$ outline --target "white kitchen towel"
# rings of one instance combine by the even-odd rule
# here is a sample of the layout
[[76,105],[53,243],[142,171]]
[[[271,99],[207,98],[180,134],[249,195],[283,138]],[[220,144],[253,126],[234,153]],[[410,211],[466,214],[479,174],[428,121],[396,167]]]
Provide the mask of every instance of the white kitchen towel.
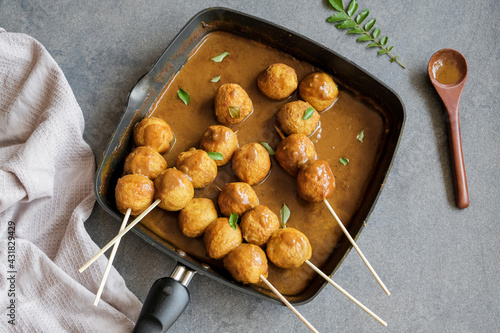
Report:
[[130,332],[140,311],[141,303],[128,289],[119,273],[113,267],[98,307],[92,306],[107,260],[103,257],[81,274],[77,269],[99,250],[84,228],[84,222],[89,216],[96,200],[93,193],[94,159],[91,149],[83,140],[84,122],[81,110],[63,73],[44,47],[34,39],[24,34],[6,32],[0,28],[0,315],[0,332]]

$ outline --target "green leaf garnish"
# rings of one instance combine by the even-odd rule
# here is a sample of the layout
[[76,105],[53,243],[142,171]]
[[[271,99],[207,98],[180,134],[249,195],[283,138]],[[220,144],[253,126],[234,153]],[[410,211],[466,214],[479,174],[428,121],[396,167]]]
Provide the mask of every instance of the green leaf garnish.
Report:
[[370,13],[369,9],[365,9],[356,16],[355,15],[358,8],[358,0],[352,0],[347,8],[347,12],[344,8],[342,0],[329,0],[330,5],[338,12],[327,18],[327,22],[336,22],[335,27],[339,29],[350,29],[346,32],[349,34],[362,34],[355,40],[358,42],[365,42],[372,41],[367,46],[367,48],[376,47],[380,49],[377,53],[380,55],[387,54],[390,58],[390,62],[396,62],[403,68],[407,68],[397,59],[400,57],[391,53],[393,46],[386,47],[388,40],[387,35],[378,40],[381,32],[379,28],[373,28],[376,22],[375,18],[370,19],[363,27],[362,24],[369,15]]
[[304,120],[310,119],[312,116],[314,112],[314,108],[313,107],[309,107],[305,112],[304,116],[301,118]]
[[228,54],[229,56],[229,52],[224,52],[210,59],[213,60],[215,62],[220,63]]
[[213,78],[210,80],[210,82],[215,83],[219,81],[221,77],[222,76],[217,76]]
[[347,165],[349,163],[349,159],[345,158],[347,157],[344,157],[340,158],[340,163],[344,164],[342,165]]
[[267,151],[270,156],[273,156],[275,153],[274,149],[267,143],[265,142],[259,142]]
[[356,138],[357,138],[358,141],[363,142],[364,136],[364,130],[361,130],[359,134],[358,134]]
[[343,11],[343,7],[342,0],[329,0],[330,3],[332,7],[338,11]]
[[282,207],[280,212],[281,214],[281,224],[282,228],[286,228],[286,224],[290,216],[290,211],[286,204],[284,203]]
[[240,118],[240,110],[238,106],[229,106],[228,111],[229,109],[229,113],[231,117],[232,118]]
[[190,101],[190,96],[187,92],[182,89],[179,89],[177,92],[178,97],[186,104],[184,105],[188,105]]
[[219,152],[207,152],[207,153],[211,159],[216,160],[223,160],[223,154]]
[[231,213],[229,219],[229,225],[235,230],[237,229],[238,215],[234,213]]

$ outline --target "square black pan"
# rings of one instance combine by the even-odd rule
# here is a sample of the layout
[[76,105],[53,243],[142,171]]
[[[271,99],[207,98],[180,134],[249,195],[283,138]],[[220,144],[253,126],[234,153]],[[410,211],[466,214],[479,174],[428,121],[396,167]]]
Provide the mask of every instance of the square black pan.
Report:
[[[107,212],[120,221],[124,218],[116,209],[114,203],[114,189],[117,179],[121,176],[123,161],[132,148],[131,134],[134,125],[146,116],[152,104],[167,82],[185,63],[190,53],[205,35],[216,30],[224,30],[264,43],[288,53],[298,59],[306,61],[332,75],[346,86],[378,104],[384,110],[390,130],[384,142],[375,172],[359,209],[353,218],[348,229],[353,238],[357,238],[368,218],[382,189],[395,155],[405,122],[405,108],[397,94],[381,82],[348,60],[329,49],[293,32],[261,19],[232,10],[221,8],[209,8],[195,15],[178,34],[146,75],[141,78],[130,92],[126,109],[112,137],[96,176],[95,187],[98,202]],[[181,251],[168,244],[139,224],[132,230],[147,242],[183,264],[226,285],[261,298],[279,303],[275,298],[236,282],[229,275],[212,270],[206,263],[199,262]],[[322,269],[325,273],[331,276],[338,268],[352,246],[344,236]],[[289,297],[289,301],[298,305],[312,300],[327,282],[317,276],[301,294]]]

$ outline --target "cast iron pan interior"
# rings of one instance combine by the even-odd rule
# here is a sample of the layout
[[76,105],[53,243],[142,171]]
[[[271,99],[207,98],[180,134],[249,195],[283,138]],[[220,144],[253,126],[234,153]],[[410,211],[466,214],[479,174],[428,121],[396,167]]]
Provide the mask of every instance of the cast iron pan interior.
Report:
[[[121,222],[123,216],[115,209],[114,198],[114,188],[118,179],[122,173],[122,166],[125,158],[132,149],[131,133],[134,125],[146,116],[154,100],[168,81],[185,63],[190,52],[207,33],[217,30],[229,31],[264,43],[286,52],[299,59],[306,61],[332,75],[346,86],[375,102],[383,108],[390,131],[386,137],[373,178],[367,189],[363,202],[352,220],[348,229],[353,238],[357,238],[377,200],[391,166],[403,129],[405,118],[404,106],[397,94],[378,80],[354,64],[332,51],[306,38],[267,21],[225,8],[209,8],[195,15],[178,34],[146,75],[141,78],[130,92],[127,106],[112,137],[96,176],[95,187],[98,202],[107,212]],[[214,270],[207,265],[192,258],[168,244],[139,224],[132,230],[144,240],[190,268],[236,289],[270,301],[282,304],[271,295],[266,295],[234,281],[228,273]],[[322,269],[327,274],[332,276],[352,247],[344,236]],[[317,276],[301,294],[288,297],[289,301],[298,305],[308,302],[313,299],[326,283],[323,279]]]

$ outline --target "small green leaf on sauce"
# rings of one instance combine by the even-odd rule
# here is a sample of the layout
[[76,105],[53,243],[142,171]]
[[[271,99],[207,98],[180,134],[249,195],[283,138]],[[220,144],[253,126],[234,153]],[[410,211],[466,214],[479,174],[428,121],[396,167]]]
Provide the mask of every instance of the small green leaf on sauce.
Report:
[[237,229],[238,215],[234,213],[231,213],[229,219],[229,223],[231,227],[235,230]]
[[184,105],[188,105],[190,101],[190,96],[187,92],[182,89],[179,89],[177,93],[178,97],[186,104]]
[[211,159],[216,160],[223,160],[223,154],[219,152],[209,152],[207,153]]
[[229,108],[228,108],[231,118],[240,118],[240,110],[238,106],[229,106]]
[[358,134],[356,138],[357,138],[358,141],[363,142],[364,136],[364,130],[361,130],[359,134]]
[[273,156],[275,153],[274,149],[267,143],[265,142],[259,142],[267,151],[270,156]]
[[340,163],[344,164],[342,165],[347,165],[349,163],[349,159],[345,158],[347,157],[344,157],[340,158]]
[[286,204],[284,203],[281,209],[281,224],[282,228],[286,228],[286,224],[290,216],[290,211]]
[[222,76],[217,76],[213,78],[210,80],[210,82],[215,83],[219,81],[221,77]]
[[215,62],[219,63],[228,55],[230,54],[228,52],[224,52],[210,59],[213,60]]
[[314,108],[313,107],[309,107],[305,112],[304,116],[301,118],[304,120],[310,119],[312,116],[314,112]]

